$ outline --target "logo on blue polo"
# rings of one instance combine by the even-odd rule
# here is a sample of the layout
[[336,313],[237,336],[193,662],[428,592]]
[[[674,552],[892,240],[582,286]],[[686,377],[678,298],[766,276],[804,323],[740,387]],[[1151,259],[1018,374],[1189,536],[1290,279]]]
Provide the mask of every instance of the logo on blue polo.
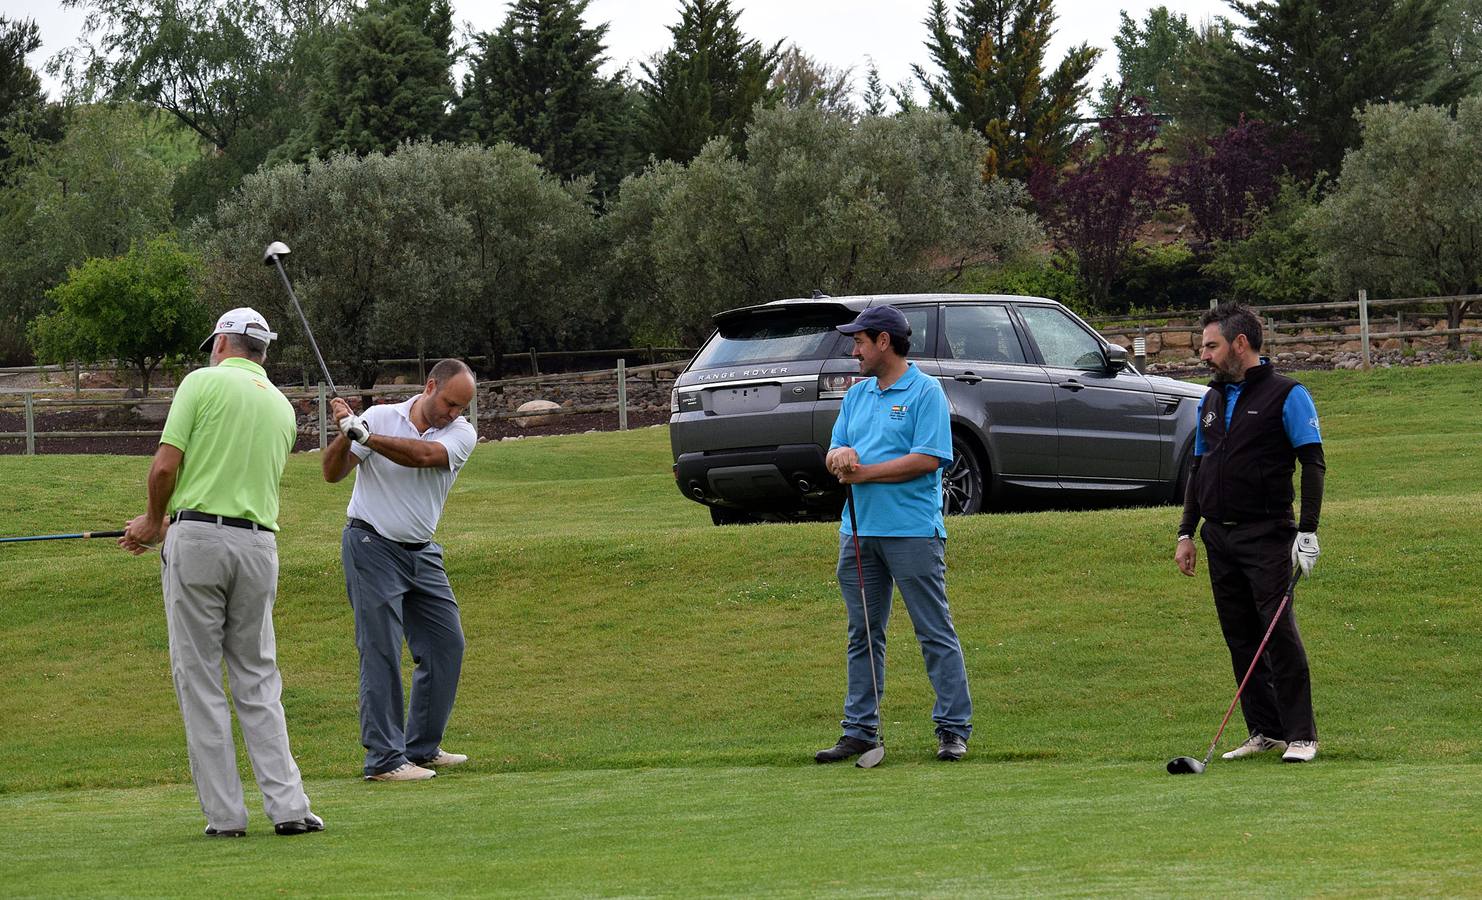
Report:
[[909,407],[905,404],[895,404],[891,406],[889,416],[893,420],[902,420],[906,417]]

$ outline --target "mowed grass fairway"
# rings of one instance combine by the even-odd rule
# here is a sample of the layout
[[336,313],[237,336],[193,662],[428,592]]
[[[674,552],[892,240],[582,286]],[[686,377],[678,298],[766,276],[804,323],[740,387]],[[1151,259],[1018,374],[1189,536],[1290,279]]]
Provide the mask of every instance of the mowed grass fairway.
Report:
[[[209,842],[193,795],[170,677],[156,557],[131,558],[101,540],[0,546],[0,893],[7,895],[443,894],[572,895],[953,895],[1478,894],[1482,886],[1482,366],[1304,373],[1322,414],[1329,469],[1318,577],[1299,587],[1296,607],[1312,661],[1322,752],[1311,766],[1216,762],[1204,776],[1172,778],[1162,768],[1172,755],[1202,756],[1234,687],[1204,575],[1184,579],[1172,565],[1176,507],[996,515],[949,522],[949,589],[973,687],[977,721],[968,759],[953,766],[934,761],[930,691],[903,607],[891,619],[884,766],[872,771],[813,765],[810,753],[836,738],[843,685],[843,614],[833,577],[834,524],[717,528],[674,488],[665,429],[482,444],[458,481],[440,532],[470,647],[447,745],[476,761],[424,785],[370,785],[360,781],[354,635],[337,554],[349,486],[321,483],[316,454],[294,456],[285,479],[277,630],[289,731],[326,833],[287,841],[274,836],[249,783],[250,838]],[[0,457],[6,534],[112,528],[142,509],[146,459],[111,457]],[[1244,736],[1237,713],[1222,748]]]

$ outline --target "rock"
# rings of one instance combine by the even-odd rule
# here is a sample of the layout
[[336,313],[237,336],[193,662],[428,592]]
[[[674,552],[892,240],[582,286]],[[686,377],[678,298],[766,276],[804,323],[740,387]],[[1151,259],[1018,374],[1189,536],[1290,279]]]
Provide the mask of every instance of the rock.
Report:
[[[549,415],[527,415],[515,419],[516,424],[522,427],[532,427],[549,424],[553,424],[559,420],[559,413]],[[561,409],[559,404],[546,400],[530,400],[520,405],[516,411],[520,413],[527,413]]]

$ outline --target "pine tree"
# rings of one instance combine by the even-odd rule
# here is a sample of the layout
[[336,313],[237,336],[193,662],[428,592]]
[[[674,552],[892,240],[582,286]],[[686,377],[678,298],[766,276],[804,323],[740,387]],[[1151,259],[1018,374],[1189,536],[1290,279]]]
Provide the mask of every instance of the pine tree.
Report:
[[1437,79],[1445,59],[1436,30],[1444,0],[1271,0],[1259,3],[1231,0],[1232,7],[1249,21],[1239,29],[1241,40],[1229,42],[1197,59],[1192,75],[1197,102],[1215,111],[1217,120],[1233,126],[1242,114],[1302,133],[1310,143],[1316,166],[1336,173],[1346,150],[1357,146],[1360,131],[1356,115],[1368,102],[1453,104],[1465,91],[1471,75],[1461,72]]
[[363,155],[374,151],[389,152],[409,139],[446,137],[454,95],[451,76],[452,50],[452,18],[449,0],[371,0],[335,40],[330,53],[330,67],[317,102],[318,116],[312,135],[313,148],[322,156],[336,150],[347,150]]
[[744,149],[745,133],[754,105],[760,101],[770,106],[776,99],[769,85],[779,61],[781,41],[768,48],[755,40],[747,40],[737,26],[739,11],[732,11],[729,0],[683,0],[680,23],[670,27],[674,44],[651,64],[643,64],[641,127],[644,150],[661,159],[689,162],[712,136],[721,135],[729,139],[738,152]]
[[927,94],[930,107],[946,111],[957,125],[986,136],[990,145],[985,162],[985,175],[1025,178],[1039,166],[1062,164],[1071,149],[1076,106],[1088,96],[1087,78],[1101,51],[1084,44],[1074,47],[1046,78],[1044,58],[1055,18],[1051,0],[960,0],[950,22],[945,0],[933,0],[926,23],[930,32],[926,47],[943,74],[930,77],[921,66],[912,66]]
[[868,116],[880,116],[885,114],[886,108],[885,100],[886,90],[883,84],[878,68],[871,59],[867,71],[864,98],[864,113]]
[[544,169],[565,179],[594,174],[600,191],[609,193],[638,165],[633,145],[630,91],[620,76],[606,79],[597,72],[605,60],[603,41],[609,26],[585,27],[583,19],[589,0],[515,0],[499,30],[480,35],[460,103],[461,137],[489,144],[505,140],[539,154]]

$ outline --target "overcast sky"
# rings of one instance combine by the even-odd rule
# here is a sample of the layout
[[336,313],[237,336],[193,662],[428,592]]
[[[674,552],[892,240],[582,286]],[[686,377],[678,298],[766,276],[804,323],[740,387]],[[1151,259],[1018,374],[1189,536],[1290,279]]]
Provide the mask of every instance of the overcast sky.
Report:
[[[923,21],[929,6],[928,0],[733,0],[732,7],[742,10],[739,25],[748,36],[768,42],[797,43],[808,55],[836,69],[854,68],[856,90],[862,88],[868,59],[873,59],[886,83],[894,85],[911,78],[911,63],[928,64]],[[1107,50],[1090,81],[1094,88],[1117,70],[1111,40],[1118,29],[1120,8],[1140,22],[1149,8],[1162,5],[1185,15],[1195,25],[1215,15],[1234,16],[1223,0],[1056,0],[1056,34],[1047,63],[1056,65],[1068,47],[1084,42]],[[627,65],[636,73],[638,63],[669,46],[669,26],[678,20],[679,0],[590,0],[588,23],[609,23],[607,42],[610,71]],[[53,53],[78,41],[83,15],[76,9],[61,9],[56,0],[0,0],[0,13],[11,18],[36,18],[45,46],[28,60],[38,70]],[[456,21],[477,31],[497,29],[508,6],[503,2],[453,0]],[[59,85],[46,77],[47,92],[55,99]]]

